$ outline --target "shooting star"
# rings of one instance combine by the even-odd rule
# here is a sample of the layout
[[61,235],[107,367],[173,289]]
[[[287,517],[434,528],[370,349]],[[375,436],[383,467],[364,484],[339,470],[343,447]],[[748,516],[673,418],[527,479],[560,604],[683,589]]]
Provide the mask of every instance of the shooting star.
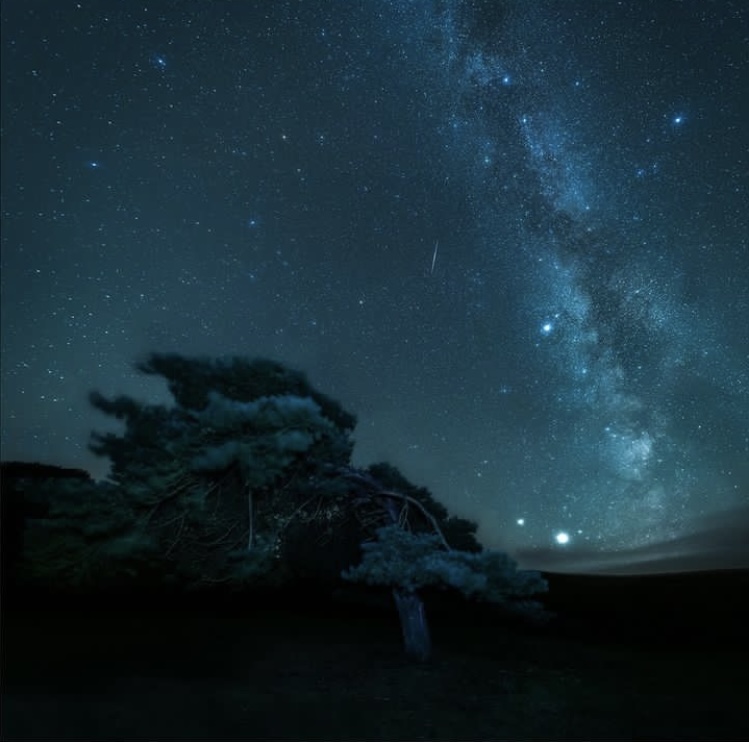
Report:
[[437,255],[439,244],[439,243],[438,239],[435,243],[433,255],[431,264],[430,275],[433,274],[436,262]]

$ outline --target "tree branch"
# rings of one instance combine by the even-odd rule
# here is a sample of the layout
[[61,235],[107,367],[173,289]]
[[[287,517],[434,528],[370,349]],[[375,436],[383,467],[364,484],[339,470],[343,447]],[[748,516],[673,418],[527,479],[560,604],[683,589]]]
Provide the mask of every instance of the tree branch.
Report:
[[249,524],[248,533],[247,550],[251,551],[253,547],[254,535],[254,502],[251,487],[248,483],[247,487],[248,505],[248,518]]
[[[338,470],[347,478],[358,482],[366,487],[370,497],[386,497],[401,500],[406,507],[409,503],[415,506],[430,523],[447,551],[453,551],[443,533],[436,518],[417,500],[411,496],[388,490],[383,490],[379,482],[373,477],[367,474],[344,467]],[[398,523],[400,526],[400,517]]]

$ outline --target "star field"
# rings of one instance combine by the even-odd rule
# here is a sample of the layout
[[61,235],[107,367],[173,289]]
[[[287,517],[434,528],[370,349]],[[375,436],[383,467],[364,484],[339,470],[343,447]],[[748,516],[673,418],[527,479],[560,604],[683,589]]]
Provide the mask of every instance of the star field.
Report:
[[541,2],[362,2],[128,3],[64,1],[5,5],[2,30],[2,457],[87,467],[100,477],[107,472],[86,450],[89,432],[108,424],[86,405],[90,389],[162,402],[167,390],[133,372],[132,361],[150,351],[273,357],[308,372],[312,382],[358,415],[356,464],[388,459],[458,514],[479,521],[481,540],[541,569],[648,569],[680,559],[689,567],[749,565],[748,550],[724,535],[749,526],[749,100],[749,14],[740,3]]

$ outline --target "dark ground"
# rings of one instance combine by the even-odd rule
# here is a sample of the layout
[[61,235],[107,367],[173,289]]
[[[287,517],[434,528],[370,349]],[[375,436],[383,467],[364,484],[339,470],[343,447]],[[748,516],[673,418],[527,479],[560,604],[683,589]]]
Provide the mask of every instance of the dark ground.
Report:
[[33,600],[27,596],[5,596],[2,631],[2,740],[370,740],[748,740],[749,730],[749,571],[635,578],[550,575],[549,604],[560,617],[544,630],[509,625],[494,611],[428,596],[427,605],[435,647],[433,661],[418,665],[404,659],[395,609],[378,601],[311,601],[309,596],[255,596],[255,607],[212,598],[199,604],[153,596],[144,604],[121,596],[106,607],[89,601]]

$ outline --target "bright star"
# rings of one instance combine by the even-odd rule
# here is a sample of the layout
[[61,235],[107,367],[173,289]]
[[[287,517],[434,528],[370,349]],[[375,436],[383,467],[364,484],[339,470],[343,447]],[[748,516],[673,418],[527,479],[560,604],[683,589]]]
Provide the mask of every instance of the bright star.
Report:
[[561,545],[565,545],[569,543],[570,539],[569,535],[565,532],[560,532],[556,534],[555,539],[556,542]]
[[525,524],[525,519],[523,518],[518,518],[516,521],[517,525],[522,526]]

